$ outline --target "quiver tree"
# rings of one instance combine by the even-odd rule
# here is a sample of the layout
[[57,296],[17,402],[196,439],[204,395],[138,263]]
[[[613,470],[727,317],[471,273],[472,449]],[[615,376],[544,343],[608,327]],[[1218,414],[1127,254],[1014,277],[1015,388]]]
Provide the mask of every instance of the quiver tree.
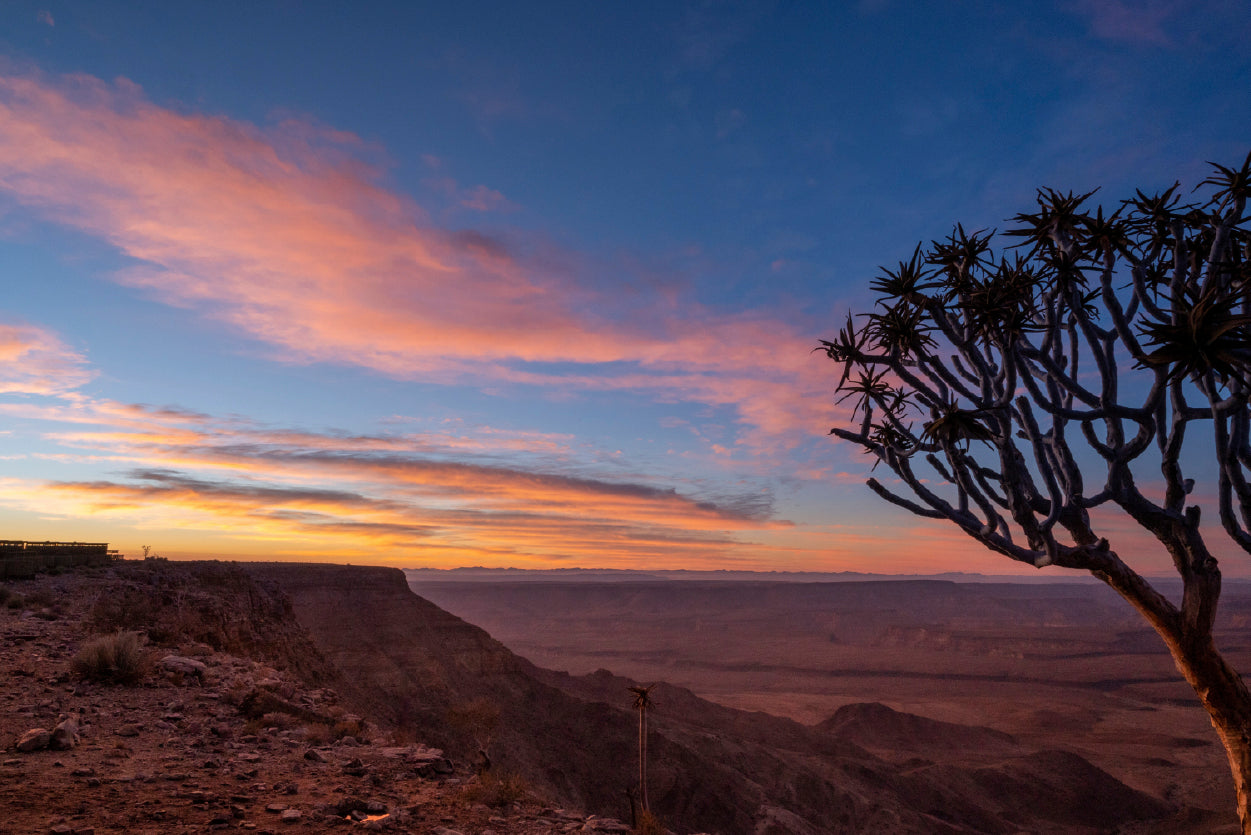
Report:
[[647,713],[654,705],[650,695],[656,684],[645,686],[631,686],[627,689],[634,694],[633,707],[639,714],[638,737],[639,793],[641,809],[646,813],[650,809],[648,800],[646,775],[647,755]]
[[[1251,693],[1214,645],[1213,628],[1222,580],[1213,548],[1251,550],[1251,410],[1251,235],[1245,210],[1251,187],[1250,154],[1239,169],[1220,166],[1189,195],[1176,185],[1154,196],[1138,192],[1110,213],[1090,206],[1092,195],[1039,190],[1036,212],[1016,215],[997,254],[995,233],[956,230],[875,279],[876,304],[818,347],[842,367],[837,390],[853,414],[831,433],[864,449],[895,476],[888,484],[871,477],[867,484],[878,496],[919,516],[949,521],[990,549],[1022,563],[1089,571],[1125,598],[1162,637],[1177,666],[1203,703],[1229,755],[1243,832],[1251,835]],[[1162,545],[1183,583],[1179,604],[1165,597],[1131,566],[1140,541],[1112,543],[1100,533],[1115,514],[1125,514]],[[1216,520],[1200,517],[1203,505],[1215,510]]]

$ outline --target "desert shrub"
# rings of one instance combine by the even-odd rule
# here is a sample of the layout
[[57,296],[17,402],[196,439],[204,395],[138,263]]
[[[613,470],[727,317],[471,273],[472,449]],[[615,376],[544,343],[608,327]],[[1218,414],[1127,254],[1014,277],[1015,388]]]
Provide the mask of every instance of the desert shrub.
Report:
[[658,816],[648,810],[642,810],[639,814],[637,822],[634,831],[640,835],[665,835],[667,830]]
[[236,680],[231,683],[222,696],[222,700],[231,706],[238,707],[243,704],[244,700],[252,690],[250,684],[242,680]]
[[311,723],[305,726],[305,732],[303,738],[306,744],[312,747],[321,747],[327,745],[334,740],[331,730],[327,725],[319,723]]
[[514,772],[502,772],[488,771],[481,774],[462,791],[462,798],[469,803],[480,804],[495,808],[507,806],[533,796],[533,791],[526,780]]
[[156,625],[158,608],[151,593],[132,588],[102,594],[93,606],[89,614],[89,621],[93,628],[101,630],[143,630],[151,632],[152,628]]
[[6,586],[0,586],[0,604],[5,603],[9,599],[13,592]]
[[477,747],[483,751],[487,750],[500,723],[500,709],[495,703],[488,699],[483,698],[452,706],[444,713],[447,724],[473,740]]
[[349,716],[334,723],[331,732],[334,739],[341,739],[348,736],[351,736],[359,740],[363,737],[366,727],[366,722],[358,717],[353,717]]
[[32,606],[46,607],[54,605],[57,601],[57,597],[49,589],[41,588],[33,591],[25,597],[27,605]]
[[410,729],[406,727],[400,727],[392,730],[389,735],[390,743],[393,746],[407,746],[412,745],[420,741],[415,733]]
[[289,713],[283,712],[268,712],[263,715],[260,720],[263,726],[269,728],[276,728],[280,730],[285,730],[293,728],[302,723],[297,718]]
[[8,597],[4,604],[10,609],[19,609],[24,608],[26,602],[23,595],[15,593]]
[[148,661],[139,633],[122,631],[109,635],[101,635],[88,640],[73,657],[71,667],[75,675],[86,680],[130,684],[138,682],[147,673]]
[[[222,639],[216,628],[205,624],[195,606],[196,601],[190,600],[184,590],[176,588],[129,587],[100,595],[89,613],[89,621],[93,628],[102,631],[123,630],[142,631],[153,644],[170,646],[186,641],[205,643],[216,649],[222,649]],[[175,578],[161,578],[172,583]]]
[[293,681],[281,680],[277,686],[273,688],[273,692],[282,699],[287,700],[294,698],[297,692],[297,687]]

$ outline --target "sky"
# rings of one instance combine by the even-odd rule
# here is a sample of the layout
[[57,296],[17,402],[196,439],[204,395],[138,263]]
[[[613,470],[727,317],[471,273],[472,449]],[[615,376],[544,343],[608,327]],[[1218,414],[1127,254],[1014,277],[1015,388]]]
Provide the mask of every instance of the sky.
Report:
[[[1206,177],[1208,160],[1237,165],[1251,146],[1251,7],[1242,0],[1056,0],[1052,2],[366,2],[8,2],[0,7],[0,530],[7,539],[106,541],[129,556],[309,560],[430,567],[481,566],[917,572],[1015,570],[962,533],[882,503],[863,484],[872,461],[827,434],[847,413],[833,395],[838,369],[811,348],[837,330],[848,310],[868,310],[872,277],[956,224],[989,229],[1031,206],[1037,186],[1100,192],[1108,201]],[[1168,562],[1141,542],[1134,554],[1148,573]]]

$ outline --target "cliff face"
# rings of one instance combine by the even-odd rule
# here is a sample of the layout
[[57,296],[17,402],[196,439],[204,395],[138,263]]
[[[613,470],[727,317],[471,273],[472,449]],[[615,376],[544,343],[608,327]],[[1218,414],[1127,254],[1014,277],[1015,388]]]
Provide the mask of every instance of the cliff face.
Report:
[[259,580],[276,584],[291,601],[295,618],[345,680],[347,689],[374,714],[397,726],[441,720],[450,706],[471,699],[482,681],[517,670],[524,663],[486,633],[411,593],[399,570],[369,567],[320,565],[248,564],[245,569]]
[[[858,746],[846,717],[819,727],[718,706],[679,688],[661,686],[653,693],[660,707],[651,717],[649,791],[653,808],[678,832],[756,833],[1105,831],[1126,821],[1163,817],[1171,811],[1164,803],[1135,791],[1075,756],[1022,750],[1005,740],[979,765],[945,757],[943,740],[960,736],[960,726],[926,727],[929,738],[905,714],[892,718],[895,734],[911,737],[914,756],[902,765]],[[319,652],[338,671],[339,687],[367,716],[441,745],[466,763],[477,754],[473,736],[491,735],[489,753],[497,769],[519,772],[558,802],[629,820],[627,790],[635,783],[637,722],[626,686],[633,683],[604,672],[579,678],[543,670],[516,656],[484,632],[411,593],[399,570],[345,566],[257,564],[244,567],[260,584],[280,590]],[[498,710],[498,727],[465,730],[448,721],[453,711],[476,702]],[[1018,805],[1000,789],[1028,790]],[[1101,802],[1092,803],[1086,786],[1098,784]]]

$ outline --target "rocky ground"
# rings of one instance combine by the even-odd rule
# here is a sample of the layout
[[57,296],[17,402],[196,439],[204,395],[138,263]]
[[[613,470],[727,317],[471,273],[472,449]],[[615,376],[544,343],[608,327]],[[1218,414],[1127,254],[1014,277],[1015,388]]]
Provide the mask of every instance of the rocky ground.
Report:
[[312,687],[292,671],[200,641],[144,639],[149,669],[134,686],[90,681],[73,672],[73,656],[97,633],[111,596],[136,591],[124,568],[110,568],[0,584],[0,747],[0,833],[185,833],[239,829],[264,833],[368,830],[449,835],[536,835],[543,833],[631,831],[620,822],[551,807],[508,778],[481,778],[449,761],[437,750],[381,730],[347,711],[333,689]]

